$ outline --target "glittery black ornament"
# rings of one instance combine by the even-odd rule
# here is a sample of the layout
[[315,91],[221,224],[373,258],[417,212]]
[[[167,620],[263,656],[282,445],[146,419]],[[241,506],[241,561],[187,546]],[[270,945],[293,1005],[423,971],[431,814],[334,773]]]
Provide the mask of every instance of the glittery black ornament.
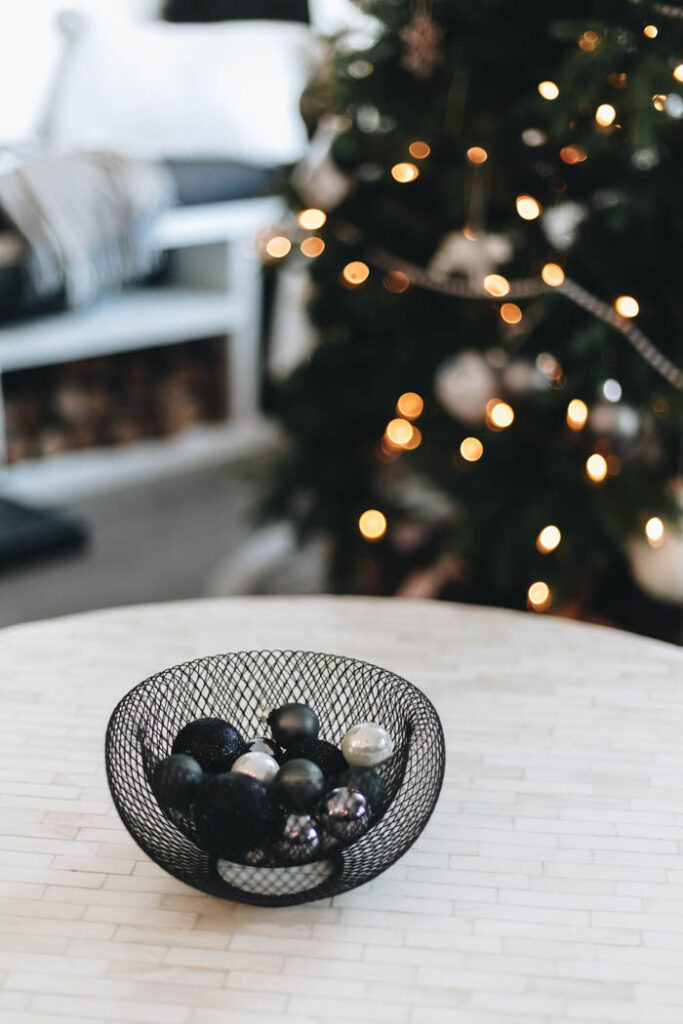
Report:
[[186,754],[194,758],[206,772],[213,773],[228,772],[236,758],[246,751],[243,736],[231,725],[220,718],[202,718],[188,724],[181,729],[173,743],[172,752]]
[[206,778],[201,789],[197,812],[197,826],[203,841],[209,851],[219,856],[228,858],[238,856],[263,844],[272,830],[273,808],[269,792],[263,784],[248,775],[231,772]]
[[166,811],[186,812],[194,802],[203,776],[201,765],[193,758],[184,754],[172,754],[157,764],[153,774],[152,788],[159,804]]
[[310,761],[303,759],[295,759],[285,763],[276,776],[272,785],[272,791],[276,800],[285,808],[303,812],[311,809],[318,801],[323,793],[325,785],[325,777],[319,766]]
[[339,785],[362,793],[367,799],[372,814],[378,814],[385,804],[387,795],[385,782],[379,773],[373,769],[353,767],[347,770],[340,776]]
[[348,765],[339,749],[328,741],[317,739],[299,740],[287,749],[284,758],[284,763],[294,759],[302,758],[310,761],[319,766],[327,778],[331,778],[340,774],[347,769]]
[[319,721],[317,715],[309,706],[299,703],[291,703],[271,711],[268,717],[268,724],[277,743],[286,748],[298,741],[308,739],[314,739],[318,736],[319,728]]
[[267,753],[272,756],[280,763],[282,763],[283,755],[283,751],[279,744],[274,739],[263,737],[250,738],[246,742],[247,750],[251,752]]

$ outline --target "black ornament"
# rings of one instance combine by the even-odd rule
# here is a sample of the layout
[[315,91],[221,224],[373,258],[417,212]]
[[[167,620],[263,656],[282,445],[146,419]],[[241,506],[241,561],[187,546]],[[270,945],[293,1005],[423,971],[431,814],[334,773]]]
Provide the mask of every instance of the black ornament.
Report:
[[338,787],[328,794],[324,802],[321,820],[324,828],[330,835],[343,842],[350,842],[356,839],[368,828],[370,821],[369,808],[367,799],[360,791],[344,787]]
[[281,838],[274,843],[273,852],[278,859],[290,865],[297,865],[310,862],[319,852],[321,848],[321,838],[316,823],[309,814],[291,814],[286,817]]
[[309,706],[299,703],[291,703],[274,710],[268,715],[268,724],[277,743],[286,748],[298,741],[317,738],[319,730],[319,721],[317,715]]
[[386,785],[381,775],[374,769],[354,767],[350,768],[341,775],[339,781],[340,786],[355,790],[363,794],[368,802],[372,813],[377,814],[385,804],[387,796]]
[[181,729],[173,742],[172,753],[186,754],[194,758],[207,773],[223,773],[229,771],[236,758],[245,752],[245,742],[240,733],[230,724],[219,718],[202,718],[188,724]]
[[303,812],[310,810],[319,800],[323,793],[325,785],[325,778],[319,766],[310,761],[303,759],[295,759],[285,763],[274,779],[272,789],[275,799],[285,808]]
[[202,768],[194,758],[184,754],[172,754],[157,764],[153,774],[152,788],[160,806],[166,811],[186,812],[194,802],[203,776]]
[[328,778],[341,774],[348,766],[340,750],[330,742],[318,739],[299,740],[290,746],[285,753],[284,760],[285,764],[289,760],[302,758],[317,764]]
[[248,752],[256,752],[268,754],[276,759],[281,764],[283,756],[283,750],[275,740],[264,737],[257,737],[246,740],[246,744]]
[[243,856],[245,852],[260,846],[267,840],[272,829],[273,805],[268,791],[264,785],[248,775],[228,772],[205,779],[201,789],[197,815],[197,826],[203,841],[210,852],[222,857]]

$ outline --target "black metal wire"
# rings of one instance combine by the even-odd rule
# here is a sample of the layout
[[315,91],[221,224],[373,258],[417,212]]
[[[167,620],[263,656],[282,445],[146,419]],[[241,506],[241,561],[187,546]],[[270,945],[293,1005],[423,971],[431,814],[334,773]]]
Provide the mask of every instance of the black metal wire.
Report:
[[[310,652],[255,651],[214,655],[166,669],[134,687],[115,708],[108,723],[105,750],[107,776],[113,800],[126,828],[142,849],[168,872],[193,887],[221,897],[262,906],[286,906],[329,897],[365,883],[389,867],[413,844],[431,816],[443,782],[445,747],[442,727],[434,706],[419,689],[393,673],[371,664],[340,656]],[[171,752],[172,741],[186,723],[202,717],[221,717],[236,726],[245,736],[259,735],[263,711],[294,701],[306,703],[315,709],[321,723],[321,737],[338,745],[349,726],[364,721],[379,721],[391,733],[395,746],[393,757],[379,769],[387,786],[387,801],[380,819],[360,838],[344,849],[324,854],[325,862],[277,869],[234,864],[229,870],[230,883],[221,879],[190,818],[175,822],[160,809],[149,782],[154,766]]]

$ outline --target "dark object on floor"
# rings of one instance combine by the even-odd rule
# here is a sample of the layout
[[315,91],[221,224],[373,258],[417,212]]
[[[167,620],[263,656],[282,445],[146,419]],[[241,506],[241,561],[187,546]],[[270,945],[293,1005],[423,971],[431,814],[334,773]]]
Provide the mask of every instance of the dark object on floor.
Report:
[[77,551],[83,547],[88,538],[84,525],[75,518],[55,510],[32,508],[7,499],[0,499],[0,570],[51,555]]
[[263,19],[309,23],[308,0],[259,0],[255,3],[251,0],[167,0],[162,14],[165,20],[173,22],[204,22],[249,19]]
[[[363,884],[389,867],[415,842],[432,813],[441,788],[445,763],[444,733],[435,708],[419,689],[390,671],[355,659],[310,652],[255,651],[209,656],[158,673],[128,692],[110,717],[106,739],[106,769],[112,797],[126,828],[145,852],[172,875],[202,891],[228,899],[263,906],[286,906],[330,897]],[[228,822],[219,816],[226,804],[216,805],[216,833],[206,834],[206,822],[180,821],[175,825],[163,814],[153,794],[152,781],[157,763],[166,757],[172,740],[183,723],[200,716],[220,714],[231,720],[242,734],[254,735],[265,707],[278,707],[291,698],[294,685],[301,696],[320,710],[330,735],[342,735],[352,723],[373,718],[384,722],[395,742],[394,755],[377,769],[386,787],[386,802],[362,839],[345,847],[321,848],[313,862],[285,869],[277,861],[264,867],[260,851],[247,850],[239,863],[230,851],[230,862],[214,866],[207,846],[222,838]],[[241,782],[228,784],[244,786],[247,776],[237,775]]]

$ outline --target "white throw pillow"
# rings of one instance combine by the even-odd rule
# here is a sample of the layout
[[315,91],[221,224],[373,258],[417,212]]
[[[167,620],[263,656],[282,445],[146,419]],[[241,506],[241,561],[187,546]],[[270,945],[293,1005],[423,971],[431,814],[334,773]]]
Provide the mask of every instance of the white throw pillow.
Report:
[[102,147],[142,157],[222,157],[268,166],[297,161],[306,149],[306,134],[299,112],[299,99],[310,72],[311,32],[305,25],[276,22],[250,21],[190,25],[88,18],[70,59],[53,122],[53,142],[68,149]]

